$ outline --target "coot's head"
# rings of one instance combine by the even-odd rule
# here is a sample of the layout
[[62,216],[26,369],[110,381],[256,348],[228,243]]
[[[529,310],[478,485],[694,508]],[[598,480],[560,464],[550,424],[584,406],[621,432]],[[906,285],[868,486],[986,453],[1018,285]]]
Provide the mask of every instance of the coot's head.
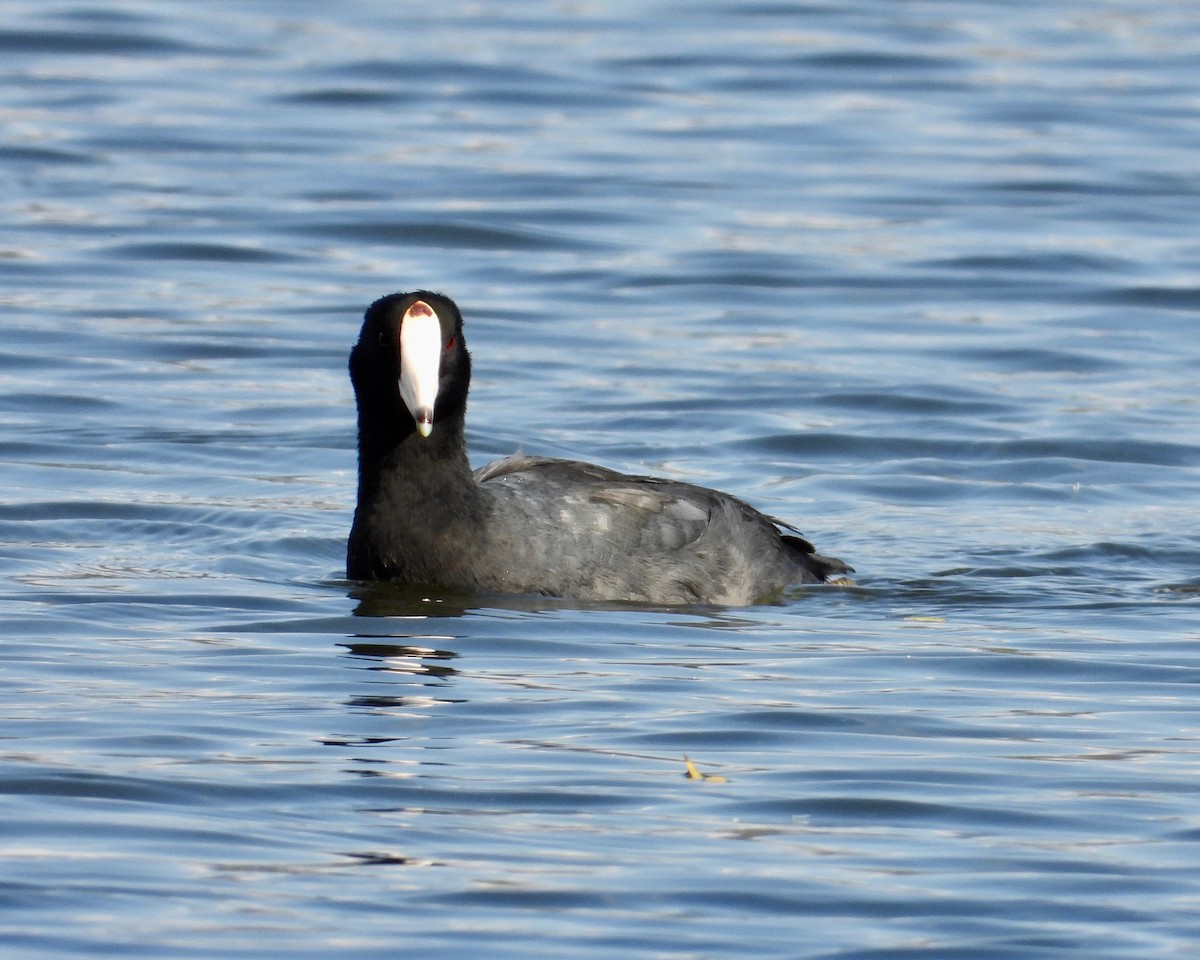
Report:
[[388,420],[404,435],[414,430],[428,438],[438,423],[463,420],[470,377],[470,359],[462,333],[462,317],[456,305],[447,297],[427,291],[390,294],[374,302],[366,311],[361,334],[350,355],[350,372],[357,399],[361,423],[383,428]]

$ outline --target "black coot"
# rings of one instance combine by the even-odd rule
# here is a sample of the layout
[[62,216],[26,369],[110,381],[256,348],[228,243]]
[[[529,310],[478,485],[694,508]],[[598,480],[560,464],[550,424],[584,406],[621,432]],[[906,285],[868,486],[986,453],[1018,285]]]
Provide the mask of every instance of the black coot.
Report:
[[581,462],[523,456],[505,457],[472,473],[465,448],[464,422],[471,367],[459,310],[450,299],[429,291],[384,296],[368,307],[359,340],[350,354],[350,371],[358,406],[359,475],[358,502],[348,543],[347,577],[594,600],[682,604],[742,605],[769,598],[791,584],[821,582],[851,570],[839,560],[819,556],[805,539],[780,530],[781,524],[730,495],[686,483],[623,474]]

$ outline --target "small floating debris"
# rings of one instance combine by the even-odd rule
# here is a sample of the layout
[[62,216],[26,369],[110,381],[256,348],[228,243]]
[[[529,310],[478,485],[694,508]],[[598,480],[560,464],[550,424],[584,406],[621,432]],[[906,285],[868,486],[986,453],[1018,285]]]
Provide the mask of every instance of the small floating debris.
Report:
[[685,779],[706,781],[712,783],[728,783],[727,778],[723,776],[706,774],[702,773],[688,757],[684,756],[685,772]]

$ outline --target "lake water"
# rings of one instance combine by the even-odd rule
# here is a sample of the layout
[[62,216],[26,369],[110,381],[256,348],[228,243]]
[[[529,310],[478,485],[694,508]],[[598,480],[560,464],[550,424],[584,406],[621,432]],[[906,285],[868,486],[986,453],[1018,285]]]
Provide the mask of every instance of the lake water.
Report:
[[[0,626],[0,952],[4,957],[353,958],[1160,958],[1193,956],[1200,937],[1200,437],[1200,237],[1200,11],[1189,2],[609,2],[0,2]],[[345,360],[367,302],[416,286],[444,290],[463,307],[476,367],[468,434],[475,463],[520,449],[698,481],[742,495],[857,567],[857,587],[809,589],[754,609],[645,609],[370,588],[344,581],[342,561],[354,496],[354,418]]]

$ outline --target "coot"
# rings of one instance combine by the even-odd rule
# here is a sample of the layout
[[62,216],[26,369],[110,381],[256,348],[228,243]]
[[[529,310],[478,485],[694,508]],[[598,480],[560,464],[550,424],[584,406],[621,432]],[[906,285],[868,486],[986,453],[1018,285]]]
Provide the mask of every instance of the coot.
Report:
[[743,605],[770,598],[791,584],[822,582],[852,570],[839,560],[823,557],[791,527],[766,516],[731,495],[683,482],[624,474],[582,462],[517,455],[498,460],[472,472],[465,449],[464,423],[471,367],[458,306],[441,294],[420,291],[383,296],[367,309],[360,337],[349,358],[358,411],[359,479],[357,504],[347,550],[347,577],[591,600],[683,604]]

